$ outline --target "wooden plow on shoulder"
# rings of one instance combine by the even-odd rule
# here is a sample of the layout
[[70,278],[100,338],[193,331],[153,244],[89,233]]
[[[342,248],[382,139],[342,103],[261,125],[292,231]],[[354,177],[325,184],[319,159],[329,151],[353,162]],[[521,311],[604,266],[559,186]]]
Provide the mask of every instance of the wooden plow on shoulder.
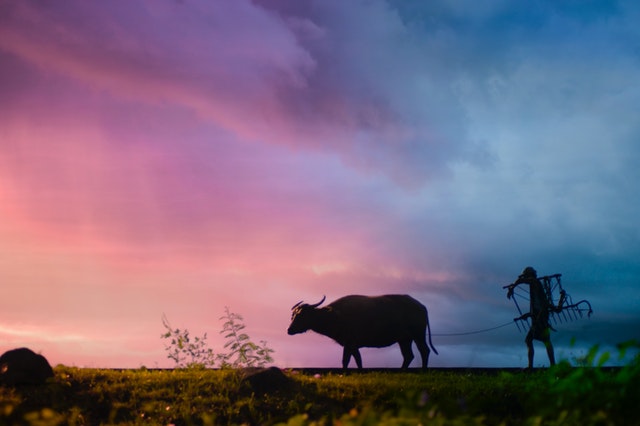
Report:
[[[551,275],[538,277],[543,287],[549,309],[550,321],[554,324],[573,321],[582,318],[586,315],[588,319],[593,312],[590,302],[587,300],[581,300],[577,302],[573,302],[572,298],[563,288],[561,282],[561,274],[555,274]],[[528,302],[530,298],[528,286],[520,286],[516,287],[513,283],[502,287],[514,290],[512,299],[520,315],[520,316],[513,319],[519,331],[527,332],[530,327],[529,319],[530,315],[528,311],[523,313],[518,301],[519,297],[522,301]]]

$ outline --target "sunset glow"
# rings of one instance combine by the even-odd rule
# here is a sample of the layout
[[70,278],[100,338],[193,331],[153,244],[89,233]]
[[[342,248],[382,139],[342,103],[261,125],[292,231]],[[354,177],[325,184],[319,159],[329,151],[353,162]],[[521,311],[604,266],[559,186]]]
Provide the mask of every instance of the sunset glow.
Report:
[[[341,348],[323,335],[286,335],[293,303],[335,299],[347,294],[410,294],[428,307],[438,355],[431,358],[432,366],[525,366],[524,337],[515,326],[469,336],[445,336],[505,324],[518,315],[503,288],[530,264],[542,274],[562,273],[565,287],[575,299],[590,299],[595,311],[593,318],[558,325],[553,337],[559,357],[575,356],[598,342],[605,348],[638,336],[640,310],[639,143],[640,71],[638,53],[640,7],[633,1],[573,3],[464,2],[243,0],[140,0],[43,2],[26,0],[0,3],[0,284],[0,351],[26,345],[56,364],[99,367],[170,367],[161,338],[163,313],[175,325],[208,336],[214,350],[223,350],[219,319],[227,308],[244,316],[250,337],[270,343],[277,366],[339,367]],[[364,366],[400,366],[398,348],[364,351]],[[546,362],[541,348],[536,364]]]

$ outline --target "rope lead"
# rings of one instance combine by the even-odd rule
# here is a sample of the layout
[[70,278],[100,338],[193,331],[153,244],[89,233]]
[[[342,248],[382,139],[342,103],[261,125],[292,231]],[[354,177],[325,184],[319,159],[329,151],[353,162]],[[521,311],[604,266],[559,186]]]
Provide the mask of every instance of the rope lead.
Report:
[[512,324],[514,322],[512,321],[508,321],[510,322],[493,327],[474,331],[457,333],[450,333],[438,334],[432,333],[431,335],[435,337],[459,336],[477,334],[495,330],[501,328],[505,327]]

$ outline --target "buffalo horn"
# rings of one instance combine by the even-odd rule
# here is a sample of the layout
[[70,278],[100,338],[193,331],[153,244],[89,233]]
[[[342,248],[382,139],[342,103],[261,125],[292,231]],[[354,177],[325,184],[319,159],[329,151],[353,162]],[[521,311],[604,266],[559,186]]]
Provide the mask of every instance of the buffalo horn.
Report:
[[326,295],[324,296],[323,297],[320,302],[319,302],[315,304],[309,306],[314,308],[317,307],[322,304],[325,300],[326,299]]
[[297,303],[291,308],[293,310],[303,303],[303,301],[301,301]]

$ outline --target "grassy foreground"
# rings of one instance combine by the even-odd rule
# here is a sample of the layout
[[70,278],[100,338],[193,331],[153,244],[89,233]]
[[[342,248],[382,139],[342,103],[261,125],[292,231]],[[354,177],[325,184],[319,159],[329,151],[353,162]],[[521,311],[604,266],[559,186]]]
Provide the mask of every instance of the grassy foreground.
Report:
[[478,425],[482,424],[621,425],[640,424],[638,405],[640,398],[640,364],[637,359],[628,366],[613,370],[590,367],[574,368],[564,363],[548,370],[498,374],[441,371],[433,370],[426,373],[380,373],[309,375],[285,371],[289,381],[265,393],[252,387],[238,370],[217,370],[193,369],[169,371],[135,370],[118,371],[56,367],[55,376],[46,387],[0,388],[0,424],[55,425],[89,425],[112,424],[156,425],[271,424],[304,425],[318,424],[351,425],[387,424],[392,425]]

